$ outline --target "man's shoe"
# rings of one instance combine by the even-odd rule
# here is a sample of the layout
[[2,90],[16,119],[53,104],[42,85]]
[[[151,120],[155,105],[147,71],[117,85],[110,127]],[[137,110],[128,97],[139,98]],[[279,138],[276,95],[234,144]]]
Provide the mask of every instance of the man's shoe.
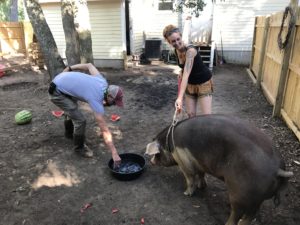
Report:
[[65,137],[69,139],[73,139],[73,135],[74,127],[72,120],[69,119],[64,121],[65,133]]
[[88,158],[92,158],[93,156],[93,152],[85,143],[83,147],[84,148],[77,149],[79,148],[75,149],[74,149],[76,153],[83,157]]

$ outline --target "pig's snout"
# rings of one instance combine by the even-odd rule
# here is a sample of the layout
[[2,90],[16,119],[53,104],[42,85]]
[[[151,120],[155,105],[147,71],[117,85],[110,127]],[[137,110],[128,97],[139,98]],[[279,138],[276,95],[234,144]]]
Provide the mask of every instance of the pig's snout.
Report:
[[154,156],[150,159],[150,163],[153,165],[156,165],[155,158],[155,156]]
[[147,145],[145,154],[144,154],[149,160],[152,165],[156,165],[155,155],[159,153],[159,144],[155,141],[153,142],[152,142]]
[[155,160],[155,156],[152,156],[146,153],[144,153],[144,156],[146,159],[147,160],[153,165],[156,165]]

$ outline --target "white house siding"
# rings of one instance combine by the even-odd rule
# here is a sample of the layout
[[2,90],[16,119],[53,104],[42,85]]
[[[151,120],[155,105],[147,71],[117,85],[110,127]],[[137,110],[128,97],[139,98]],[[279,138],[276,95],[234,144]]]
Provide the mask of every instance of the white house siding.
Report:
[[60,4],[56,3],[45,4],[39,3],[41,4],[44,15],[50,29],[54,38],[59,52],[61,56],[61,57],[66,58],[65,49],[66,51],[66,45],[64,33],[63,29],[61,13],[61,9]]
[[130,29],[131,43],[130,41],[131,46],[131,50],[133,55],[140,55],[142,52],[144,45],[144,33],[146,17],[147,10],[144,6],[144,2],[147,0],[131,0],[130,3],[129,7],[130,25],[131,31]]
[[[187,23],[187,27],[188,28],[183,31],[188,31],[189,29],[189,33],[190,37],[188,38],[190,42],[211,44],[212,20],[213,22],[213,4],[211,0],[202,0],[204,1],[206,5],[204,7],[202,12],[200,12],[198,17],[194,16],[193,16],[191,21],[189,22],[191,23]],[[183,21],[185,21],[186,16],[187,17],[188,13],[183,17]]]
[[214,7],[212,40],[214,40],[216,44],[219,54],[222,48],[221,43],[221,38],[222,38],[224,57],[226,62],[231,63],[243,64],[247,65],[250,64],[251,57],[253,33],[254,27],[255,17],[258,16],[271,14],[279,11],[283,11],[290,1],[291,0],[228,0],[224,1],[217,1]]
[[[125,49],[125,41],[122,32],[125,32],[122,23],[123,22],[122,13],[123,7],[122,0],[102,0],[98,1],[88,1],[89,14],[90,18],[91,28],[92,42],[94,62],[96,66],[103,67],[108,67],[123,68],[123,52]],[[60,1],[55,3],[46,3],[40,2],[41,5],[48,24],[56,42],[59,52],[64,59],[66,46],[61,16],[61,5]]]
[[101,67],[123,67],[123,51],[125,51],[125,42],[123,34],[124,32],[122,22],[125,18],[122,18],[122,6],[120,0],[109,0],[111,1],[93,2],[88,2],[88,6],[90,15],[91,28],[92,34],[92,40],[94,60],[97,65]]
[[165,26],[171,24],[178,26],[179,17],[177,12],[172,12],[172,10],[158,10],[159,6],[158,5],[159,1],[153,1],[149,0],[151,1],[146,2],[145,7],[147,7],[148,11],[145,30],[148,39],[149,38],[162,38],[162,32]]
[[157,38],[161,39],[163,44],[163,49],[169,48],[163,39],[162,32],[165,26],[169,24],[173,24],[177,26],[182,24],[179,24],[179,17],[178,13],[172,12],[170,9],[169,11],[165,10],[158,10],[158,0],[131,0],[130,7],[131,5],[130,12],[133,32],[132,33],[134,47],[132,49],[134,54],[141,54],[145,45],[145,39]]
[[178,27],[182,30],[181,26],[181,22],[178,22],[182,19],[179,16],[179,14],[171,11],[163,11],[165,10],[160,11],[158,10],[158,6],[155,6],[157,7],[153,9],[153,14],[152,18],[147,27],[146,32],[146,38],[148,39],[154,38],[158,38],[162,40],[162,49],[169,49],[169,45],[164,39],[162,34],[163,30],[167,25],[172,24]]

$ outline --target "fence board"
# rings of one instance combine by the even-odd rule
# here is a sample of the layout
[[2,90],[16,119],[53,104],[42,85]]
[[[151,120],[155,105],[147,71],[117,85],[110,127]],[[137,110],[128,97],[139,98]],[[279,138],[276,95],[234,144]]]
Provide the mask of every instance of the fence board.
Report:
[[[268,98],[273,106],[274,105],[277,93],[277,90],[281,71],[283,56],[283,52],[279,49],[277,40],[278,34],[280,30],[280,26],[277,24],[282,21],[283,12],[279,12],[270,16],[269,28],[267,44],[266,45],[263,69],[261,80],[262,84],[262,88],[263,88],[265,93],[268,93],[269,97]],[[285,36],[287,29],[287,25],[286,21],[283,30],[282,35]]]
[[249,72],[250,77],[256,85],[259,88],[261,84],[262,74],[263,65],[265,53],[268,36],[269,24],[270,17],[268,16],[260,16],[255,18],[255,26],[253,38],[252,56],[250,66],[250,70],[247,70],[248,74]]
[[34,32],[30,22],[23,22],[24,36],[24,40],[26,51],[26,53],[27,57],[29,53],[28,52],[31,43],[35,41],[33,40],[34,34]]
[[277,90],[278,83],[279,79],[279,75],[281,70],[281,64],[280,64],[273,58],[266,56],[265,59],[264,66],[264,70],[261,84],[264,91],[270,95],[268,99],[272,101],[269,103],[273,105],[275,101]]
[[295,31],[295,36],[293,40],[292,51],[290,58],[289,68],[288,68],[286,85],[285,90],[282,109],[281,110],[281,114],[288,125],[291,128],[300,141],[300,15],[299,17],[300,12],[300,8],[298,7],[296,24]]
[[24,53],[26,52],[26,48],[24,40],[24,35],[23,26],[22,22],[1,22],[0,25],[0,39],[1,51],[4,53]]
[[260,59],[262,55],[262,52],[264,48],[263,43],[264,39],[265,25],[266,18],[265,16],[261,16],[256,18],[256,22],[254,34],[254,41],[253,43],[254,47],[253,52],[252,64],[251,69],[255,78],[257,79],[257,75],[259,74],[260,64]]
[[284,109],[290,116],[293,120],[296,120],[298,116],[298,112],[300,108],[299,100],[300,90],[300,75],[290,71],[289,78],[287,83],[287,87],[286,92],[284,104]]

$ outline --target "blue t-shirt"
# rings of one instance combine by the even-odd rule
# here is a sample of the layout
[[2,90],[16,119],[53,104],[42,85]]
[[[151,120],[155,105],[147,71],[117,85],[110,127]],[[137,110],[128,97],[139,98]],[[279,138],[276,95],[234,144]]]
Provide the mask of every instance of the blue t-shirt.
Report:
[[77,99],[88,103],[94,112],[104,114],[104,107],[103,105],[104,93],[108,86],[108,84],[106,80],[101,74],[92,76],[84,73],[71,71],[73,72],[63,72],[57,75],[53,80],[56,85],[58,90]]

